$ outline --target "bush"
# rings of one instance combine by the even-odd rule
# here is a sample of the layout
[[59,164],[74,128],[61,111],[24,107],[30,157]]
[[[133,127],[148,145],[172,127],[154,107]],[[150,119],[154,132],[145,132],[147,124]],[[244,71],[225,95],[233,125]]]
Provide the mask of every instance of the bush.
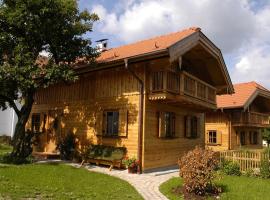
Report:
[[70,132],[57,144],[57,148],[60,152],[61,159],[66,160],[72,160],[74,157],[76,153],[76,138],[74,134],[75,133]]
[[231,160],[226,160],[222,162],[221,167],[222,172],[223,172],[227,175],[231,175],[240,176],[241,174],[240,167],[238,163],[230,161]]
[[180,168],[180,175],[183,179],[184,183],[183,185],[185,190],[190,193],[194,193],[198,195],[204,195],[207,191],[216,189],[212,182],[215,177],[214,172],[218,164],[218,160],[213,151],[207,149],[205,150],[197,146],[194,150],[190,151],[181,158],[178,163]]
[[260,170],[260,176],[263,178],[270,178],[270,164],[268,160],[263,160],[261,161]]
[[25,164],[29,164],[34,162],[34,160],[32,156],[28,156],[27,158],[14,157],[9,153],[6,154],[2,156],[2,159],[0,156],[0,162],[6,164],[13,164],[18,165]]

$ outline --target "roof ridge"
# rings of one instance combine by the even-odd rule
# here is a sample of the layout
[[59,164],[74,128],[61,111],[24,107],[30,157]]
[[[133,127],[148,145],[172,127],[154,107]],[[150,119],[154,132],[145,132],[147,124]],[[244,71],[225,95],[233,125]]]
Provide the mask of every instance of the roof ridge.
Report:
[[125,44],[106,50],[109,51],[113,51],[114,49],[121,48],[127,46],[129,46],[141,43],[147,41],[156,39],[164,37],[166,37],[179,33],[184,32],[190,30],[195,31],[193,32],[197,32],[201,30],[201,28],[197,27],[190,27],[188,28],[174,32],[172,32],[151,37],[144,39],[136,41],[132,43]]
[[251,84],[258,89],[262,89],[268,91],[270,90],[266,88],[259,83],[255,81],[248,81],[250,82],[246,82],[238,83],[234,84],[234,86],[245,85]]

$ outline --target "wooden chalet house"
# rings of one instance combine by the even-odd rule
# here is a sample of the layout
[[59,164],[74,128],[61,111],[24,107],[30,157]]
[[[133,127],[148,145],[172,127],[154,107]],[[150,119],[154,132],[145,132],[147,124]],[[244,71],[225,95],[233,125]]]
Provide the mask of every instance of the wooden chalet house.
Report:
[[216,109],[216,94],[233,93],[233,87],[220,50],[197,28],[190,28],[182,31],[157,37],[115,48],[103,50],[99,58],[97,67],[82,66],[76,71],[80,76],[79,82],[69,85],[59,84],[49,88],[40,90],[36,96],[28,126],[43,132],[40,137],[40,143],[36,149],[38,151],[51,152],[55,150],[55,145],[59,139],[69,132],[75,133],[79,139],[80,145],[82,147],[91,143],[113,146],[122,146],[127,148],[128,156],[134,156],[141,161],[142,169],[145,170],[160,167],[175,165],[182,154],[198,145],[204,146],[204,112]]
[[241,148],[262,148],[262,132],[265,127],[269,127],[270,123],[269,119],[270,115],[270,91],[255,82],[248,82],[234,85],[235,94],[229,95],[223,95],[217,96],[217,102],[218,110],[214,112],[206,113],[206,145],[214,150],[220,151],[221,150],[233,150]]

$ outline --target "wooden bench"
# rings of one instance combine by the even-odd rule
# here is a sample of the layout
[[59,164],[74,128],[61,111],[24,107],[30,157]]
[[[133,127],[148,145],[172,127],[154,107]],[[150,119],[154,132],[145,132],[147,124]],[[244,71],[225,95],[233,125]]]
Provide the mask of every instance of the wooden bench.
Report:
[[85,162],[91,163],[95,163],[97,165],[101,164],[110,166],[109,170],[111,171],[113,167],[116,167],[120,169],[122,166],[122,161],[124,158],[126,154],[126,148],[124,147],[117,147],[98,145],[92,145],[86,157],[86,160],[83,161],[82,164]]

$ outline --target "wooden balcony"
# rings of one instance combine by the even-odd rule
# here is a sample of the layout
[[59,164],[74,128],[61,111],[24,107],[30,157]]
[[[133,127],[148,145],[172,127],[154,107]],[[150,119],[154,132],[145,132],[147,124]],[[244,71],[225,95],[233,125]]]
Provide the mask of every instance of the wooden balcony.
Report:
[[149,100],[160,100],[165,99],[180,100],[189,101],[196,100],[197,102],[201,102],[208,103],[215,106],[216,104],[216,89],[212,86],[207,83],[188,73],[184,72],[177,73],[169,71],[160,71],[156,72],[152,72],[151,76],[150,85],[150,91]]
[[242,112],[238,111],[240,112],[233,112],[232,115],[232,122],[233,126],[248,126],[263,127],[268,126],[270,125],[269,116],[269,115],[261,113],[253,112]]

